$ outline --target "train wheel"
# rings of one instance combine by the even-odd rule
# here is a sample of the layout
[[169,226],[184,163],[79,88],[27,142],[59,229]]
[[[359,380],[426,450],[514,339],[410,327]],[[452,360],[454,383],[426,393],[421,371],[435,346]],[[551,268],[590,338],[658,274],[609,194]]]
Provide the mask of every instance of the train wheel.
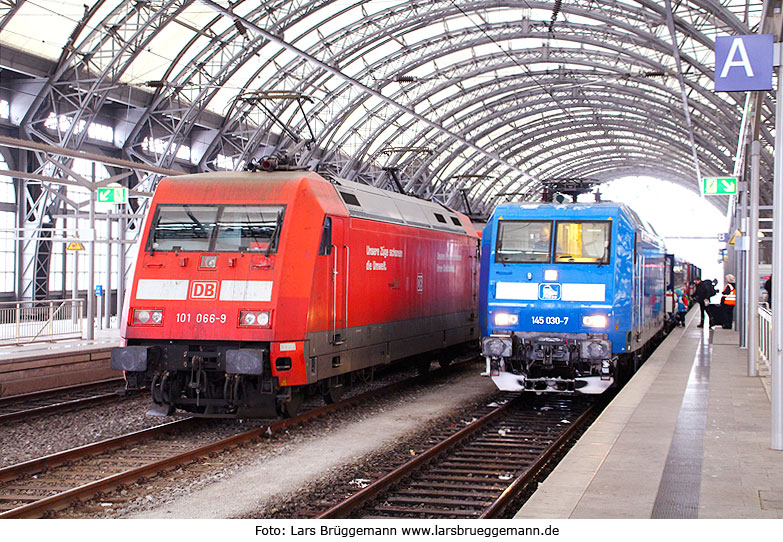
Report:
[[338,402],[342,396],[344,387],[339,377],[331,380],[323,385],[321,391],[325,404],[332,404]]
[[419,375],[427,374],[430,370],[431,362],[431,357],[427,354],[421,354],[414,359],[414,364]]
[[286,418],[291,418],[296,416],[304,400],[304,393],[300,390],[292,391],[289,399],[280,405],[279,408],[281,415]]
[[439,353],[438,356],[438,363],[441,368],[445,368],[449,366],[452,362],[454,357],[451,352],[447,350]]

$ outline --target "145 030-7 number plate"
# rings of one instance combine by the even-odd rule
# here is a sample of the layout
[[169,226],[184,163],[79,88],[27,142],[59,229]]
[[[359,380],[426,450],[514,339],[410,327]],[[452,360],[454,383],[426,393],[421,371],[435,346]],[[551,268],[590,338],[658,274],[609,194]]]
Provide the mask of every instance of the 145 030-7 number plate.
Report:
[[532,316],[531,319],[533,324],[540,325],[566,325],[569,320],[569,316]]

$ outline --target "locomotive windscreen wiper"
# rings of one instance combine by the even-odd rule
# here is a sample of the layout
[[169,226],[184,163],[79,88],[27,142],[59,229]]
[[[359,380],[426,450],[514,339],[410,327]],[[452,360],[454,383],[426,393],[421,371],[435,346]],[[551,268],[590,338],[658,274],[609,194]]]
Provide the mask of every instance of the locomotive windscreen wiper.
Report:
[[269,256],[273,247],[276,249],[280,234],[281,227],[282,225],[283,211],[281,210],[277,212],[276,227],[273,235],[268,244],[265,252],[265,256]]
[[206,238],[206,230],[203,225],[192,213],[189,208],[185,207],[185,212],[188,217],[195,225],[197,229],[202,232]]
[[604,263],[608,263],[607,258],[609,245],[609,241],[607,239],[604,243],[604,250],[598,264],[597,269],[601,267]]

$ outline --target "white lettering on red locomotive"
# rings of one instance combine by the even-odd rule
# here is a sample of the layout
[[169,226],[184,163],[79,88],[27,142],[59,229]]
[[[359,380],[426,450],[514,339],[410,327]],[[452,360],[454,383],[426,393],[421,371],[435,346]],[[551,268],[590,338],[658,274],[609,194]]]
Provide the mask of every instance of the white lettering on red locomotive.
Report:
[[[367,256],[373,256],[385,258],[402,258],[404,255],[404,251],[399,249],[392,248],[388,248],[384,246],[374,247],[367,245],[365,251]],[[380,262],[372,260],[367,260],[364,268],[368,271],[384,271],[388,270],[386,261]]]
[[228,320],[227,315],[224,313],[219,314],[201,313],[196,313],[194,318],[191,313],[184,312],[176,313],[175,319],[177,323],[189,323],[193,321],[197,323],[211,324],[220,323],[225,324]]
[[366,255],[371,256],[379,256],[385,258],[389,257],[396,258],[402,258],[404,255],[404,251],[399,249],[392,248],[388,248],[384,246],[376,247],[372,247],[366,244]]

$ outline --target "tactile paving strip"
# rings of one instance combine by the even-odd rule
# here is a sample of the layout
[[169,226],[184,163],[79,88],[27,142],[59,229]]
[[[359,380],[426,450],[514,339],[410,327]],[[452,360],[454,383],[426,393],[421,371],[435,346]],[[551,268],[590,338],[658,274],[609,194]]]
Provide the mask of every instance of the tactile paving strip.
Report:
[[666,463],[652,512],[651,518],[679,519],[698,518],[700,487],[701,483],[705,429],[709,394],[709,385],[711,354],[711,345],[702,339],[691,370]]

